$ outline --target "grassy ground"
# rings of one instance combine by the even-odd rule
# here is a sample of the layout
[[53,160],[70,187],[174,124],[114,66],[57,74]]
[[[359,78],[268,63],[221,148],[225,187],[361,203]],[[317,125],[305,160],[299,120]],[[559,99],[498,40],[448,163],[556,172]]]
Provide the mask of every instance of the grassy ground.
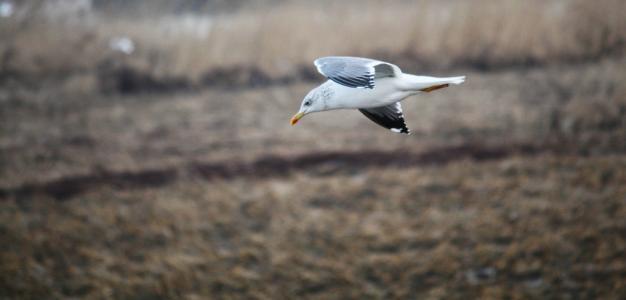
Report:
[[[623,53],[625,31],[623,2],[605,0],[593,4],[583,1],[475,1],[473,6],[461,1],[399,3],[366,2],[346,20],[340,18],[352,4],[330,4],[329,15],[310,3],[292,2],[255,13],[247,10],[214,17],[209,36],[180,33],[177,39],[161,39],[168,31],[157,26],[171,22],[180,26],[180,19],[95,19],[72,34],[54,30],[64,25],[35,23],[19,24],[2,23],[0,98],[0,298],[181,299],[309,299],[411,299],[534,299],[538,298],[621,299],[626,297],[626,69]],[[305,93],[320,80],[309,61],[330,52],[338,54],[370,55],[395,61],[408,72],[468,76],[466,84],[405,100],[403,106],[412,136],[394,135],[351,110],[309,115],[293,128],[287,123]],[[138,51],[128,57],[105,50],[108,37],[127,33],[138,42]],[[371,43],[360,43],[369,35],[383,36]],[[312,43],[311,36],[323,37],[324,44]]]
[[404,169],[377,169],[347,168],[328,174],[320,167],[274,179],[237,179],[207,183],[201,180],[187,180],[156,189],[120,190],[104,186],[64,201],[42,197],[2,202],[2,291],[5,296],[31,298],[51,297],[130,298],[203,298],[210,296],[245,298],[476,298],[589,298],[618,299],[624,296],[626,211],[625,202],[626,161],[623,156],[601,156],[587,157],[542,155],[535,157],[512,157],[494,162],[476,163],[469,159],[440,166],[427,166]]
[[[0,47],[2,70],[22,75],[33,80],[41,78],[73,77],[77,80],[88,81],[93,77],[114,75],[122,66],[158,82],[176,79],[192,85],[210,85],[216,83],[263,80],[278,80],[293,77],[311,77],[310,63],[317,57],[328,55],[374,56],[383,59],[393,59],[396,63],[422,71],[452,69],[462,66],[480,69],[496,69],[514,66],[540,65],[595,60],[605,56],[623,54],[626,47],[626,3],[618,0],[583,1],[535,0],[519,2],[514,0],[496,1],[396,1],[392,3],[376,1],[349,1],[316,2],[288,1],[283,4],[223,15],[207,16],[192,15],[171,17],[94,15],[81,23],[53,24],[37,21],[13,23],[3,20],[0,36],[5,42]],[[107,47],[112,37],[127,36],[135,42],[136,50],[132,56],[119,55]],[[116,89],[105,84],[104,90]],[[225,75],[229,75],[228,80],[219,81]]]
[[179,166],[191,161],[212,162],[254,159],[265,154],[294,155],[324,151],[399,150],[418,152],[434,147],[474,143],[483,144],[552,143],[562,138],[575,145],[569,150],[605,152],[624,150],[624,106],[626,102],[626,88],[622,83],[626,78],[626,64],[621,60],[608,59],[597,63],[483,73],[460,69],[452,74],[468,74],[468,85],[408,99],[403,104],[412,136],[399,137],[369,121],[356,111],[336,111],[310,115],[295,127],[289,126],[289,119],[298,109],[300,100],[314,84],[304,83],[240,90],[209,89],[198,92],[120,96],[84,95],[68,94],[49,88],[41,91],[17,90],[5,92],[1,113],[4,133],[0,138],[3,153],[2,186],[16,186],[24,182],[44,181],[71,175],[91,173],[103,169],[120,171]]

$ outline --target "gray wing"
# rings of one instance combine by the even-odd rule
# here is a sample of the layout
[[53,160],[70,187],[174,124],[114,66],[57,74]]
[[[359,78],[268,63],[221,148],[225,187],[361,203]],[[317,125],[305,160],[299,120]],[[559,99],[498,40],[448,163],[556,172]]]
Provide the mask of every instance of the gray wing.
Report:
[[396,103],[385,106],[373,108],[365,109],[359,109],[359,111],[365,115],[365,116],[379,125],[388,129],[394,132],[399,133],[410,134],[410,130],[406,126],[400,102],[396,102]]
[[401,71],[398,67],[392,64],[367,58],[351,57],[343,57],[337,56],[335,57],[325,57],[317,59],[314,63],[320,73],[336,83],[353,88],[368,88],[373,89],[375,86],[375,78],[390,77],[396,76]]

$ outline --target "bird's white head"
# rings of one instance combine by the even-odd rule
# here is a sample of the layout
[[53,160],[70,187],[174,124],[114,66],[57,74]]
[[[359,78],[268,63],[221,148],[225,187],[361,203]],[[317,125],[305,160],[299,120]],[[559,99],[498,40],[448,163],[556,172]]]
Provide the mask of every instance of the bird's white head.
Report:
[[326,84],[324,84],[310,91],[304,98],[299,109],[298,113],[294,115],[291,119],[291,125],[295,125],[300,119],[306,115],[314,112],[318,112],[327,110],[332,109],[332,101],[331,101],[334,94],[333,90],[329,88]]

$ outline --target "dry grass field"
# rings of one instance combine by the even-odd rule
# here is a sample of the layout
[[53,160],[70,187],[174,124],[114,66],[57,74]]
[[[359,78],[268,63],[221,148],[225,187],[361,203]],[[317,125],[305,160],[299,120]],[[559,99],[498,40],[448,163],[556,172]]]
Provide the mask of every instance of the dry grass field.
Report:
[[[618,0],[586,1],[425,1],[375,1],[265,1],[216,14],[111,15],[109,10],[74,20],[0,19],[0,278],[0,299],[626,299],[626,3]],[[403,105],[412,136],[401,136],[382,129],[355,111],[336,111],[308,116],[293,128],[288,121],[309,89],[322,80],[310,62],[329,53],[368,56],[395,62],[409,73],[469,76],[464,85],[406,99]],[[128,56],[107,47],[114,37],[129,37],[136,49]]]

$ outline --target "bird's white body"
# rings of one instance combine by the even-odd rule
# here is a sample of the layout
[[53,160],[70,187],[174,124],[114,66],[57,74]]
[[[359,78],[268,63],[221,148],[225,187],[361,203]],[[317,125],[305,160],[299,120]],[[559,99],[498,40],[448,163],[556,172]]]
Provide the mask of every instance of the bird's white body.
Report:
[[377,107],[388,105],[404,99],[416,92],[400,90],[397,86],[392,78],[384,78],[377,81],[375,89],[371,89],[361,88],[357,89],[344,86],[329,80],[317,88],[320,89],[327,89],[329,88],[334,90],[333,99],[343,99],[328,106],[328,110],[337,109],[353,109]]
[[331,80],[327,81],[315,89],[332,89],[334,92],[333,98],[342,100],[333,101],[335,105],[328,105],[326,110],[339,109],[356,109],[386,106],[403,100],[410,96],[424,92],[421,90],[434,86],[444,84],[458,84],[463,82],[464,77],[451,77],[443,78],[423,76],[419,76],[401,73],[399,77],[391,77],[381,78],[376,80],[376,86],[374,89],[360,88],[355,89],[336,83]]
[[450,77],[440,77],[420,76],[403,73],[400,68],[392,64],[367,58],[349,57],[325,57],[316,60],[314,63],[320,73],[330,79],[309,92],[303,101],[299,111],[291,120],[292,125],[305,115],[316,112],[339,109],[358,109],[368,118],[378,124],[395,132],[409,134],[409,130],[406,126],[400,102],[410,96],[424,92],[428,92],[447,87],[452,84],[460,84],[464,82],[466,76]]

